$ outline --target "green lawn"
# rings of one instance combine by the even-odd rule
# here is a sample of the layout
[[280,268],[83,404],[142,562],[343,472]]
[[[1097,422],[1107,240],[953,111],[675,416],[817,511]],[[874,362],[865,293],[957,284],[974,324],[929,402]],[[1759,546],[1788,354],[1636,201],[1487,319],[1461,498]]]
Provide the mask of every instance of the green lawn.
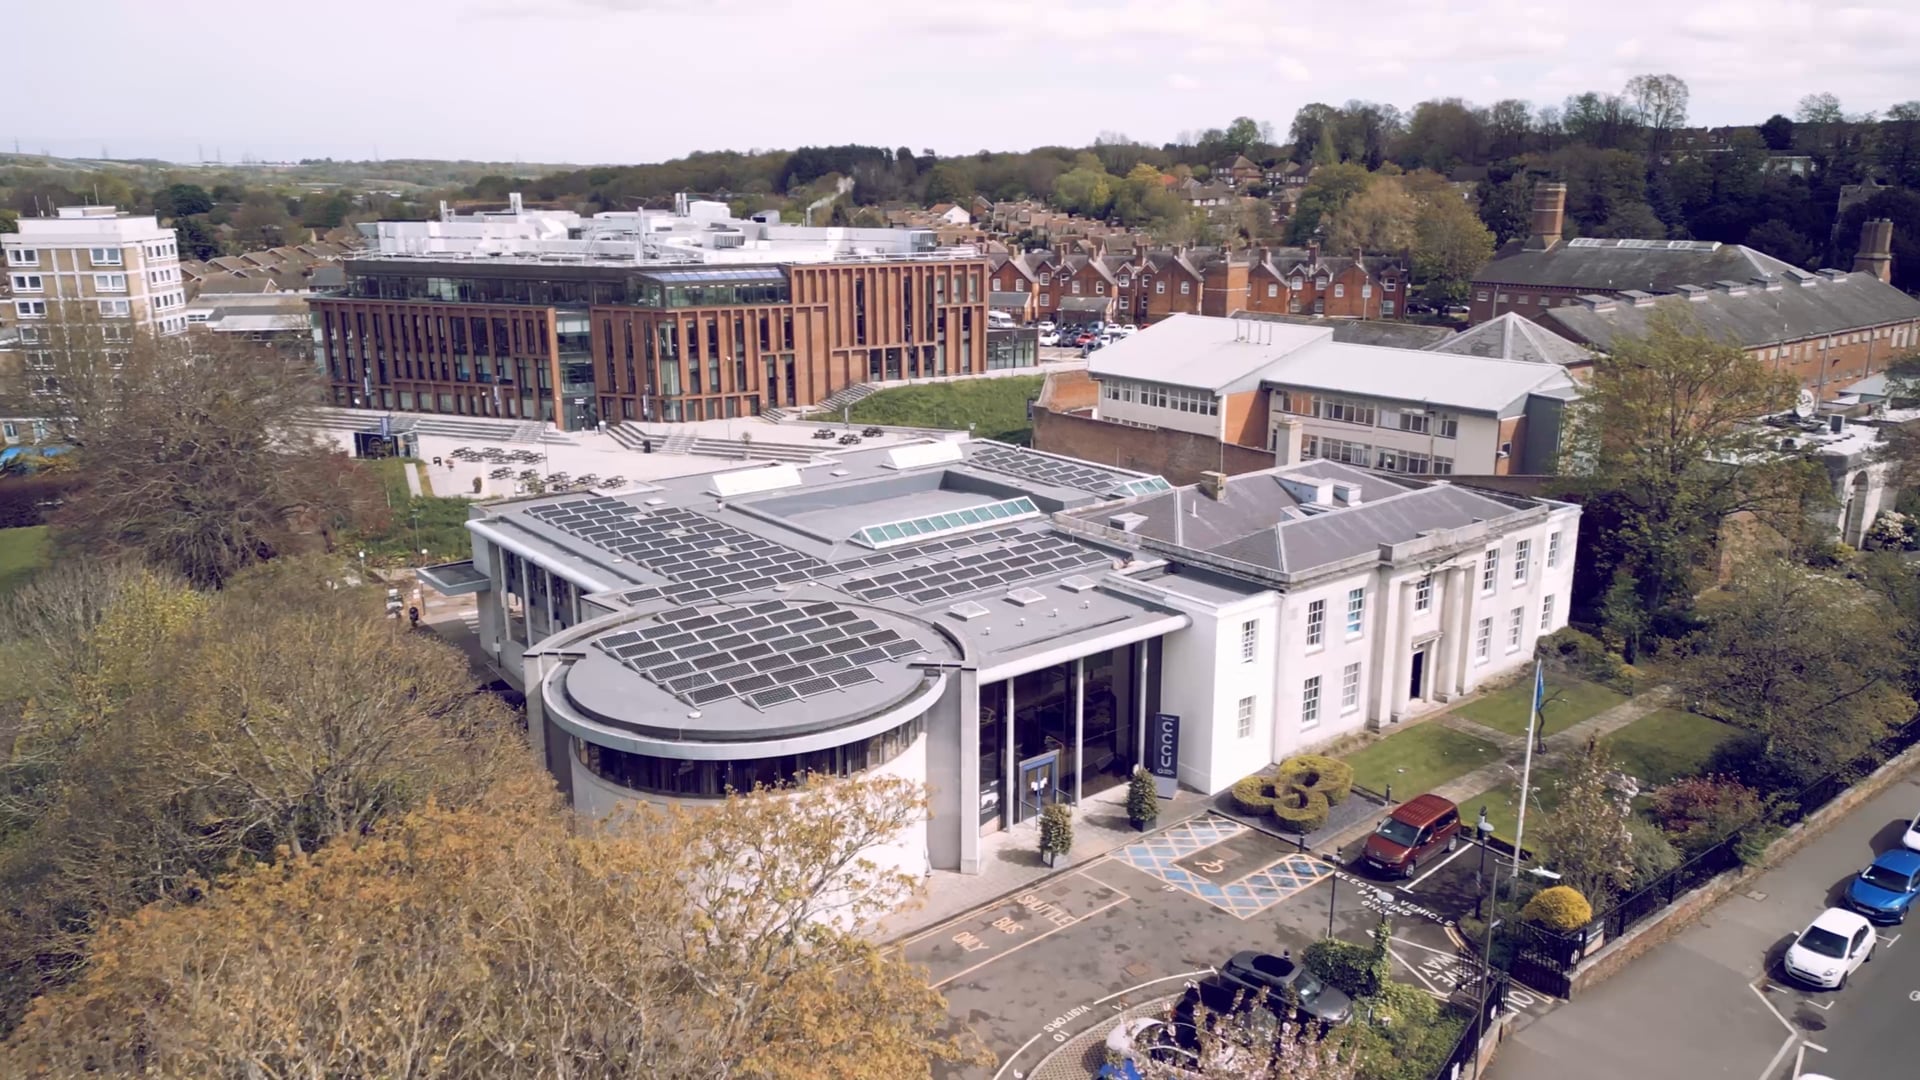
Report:
[[850,417],[853,423],[963,430],[974,424],[974,435],[1026,446],[1031,440],[1031,426],[1027,416],[1027,402],[1040,394],[1044,376],[1009,376],[917,385],[882,390],[854,404]]
[[[1518,817],[1518,797],[1519,781],[1517,777],[1460,802],[1463,825],[1470,830],[1474,828],[1481,808],[1485,807],[1489,821],[1494,827],[1494,836],[1511,846],[1514,840]],[[1537,857],[1543,854],[1537,826],[1557,803],[1560,774],[1554,770],[1536,769],[1531,779],[1532,800],[1528,808],[1528,829],[1527,850]]]
[[1355,769],[1355,783],[1380,793],[1391,783],[1396,799],[1403,800],[1432,789],[1474,769],[1500,760],[1500,752],[1493,744],[1430,721],[1394,734],[1343,758]]
[[1672,709],[1660,709],[1648,714],[1605,739],[1616,767],[1638,779],[1643,790],[1701,772],[1715,749],[1739,732],[1736,727],[1705,717]]
[[[418,551],[424,547],[428,552],[427,561],[434,563],[469,558],[472,552],[467,525],[469,500],[457,497],[411,496],[405,478],[405,469],[418,469],[419,462],[409,459],[380,459],[364,462],[379,477],[391,508],[389,522],[385,528],[346,540],[348,550],[365,550],[368,563],[379,566],[419,565]],[[431,490],[422,476],[422,491]]]
[[6,591],[24,580],[48,561],[47,540],[47,527],[43,525],[4,529],[0,529],[0,592]]
[[[1627,700],[1625,696],[1598,684],[1563,676],[1548,675],[1546,701],[1542,712],[1545,729],[1550,736]],[[1455,714],[1498,731],[1517,737],[1525,734],[1528,726],[1533,683],[1531,678],[1525,678],[1511,687],[1475,700],[1455,710]]]

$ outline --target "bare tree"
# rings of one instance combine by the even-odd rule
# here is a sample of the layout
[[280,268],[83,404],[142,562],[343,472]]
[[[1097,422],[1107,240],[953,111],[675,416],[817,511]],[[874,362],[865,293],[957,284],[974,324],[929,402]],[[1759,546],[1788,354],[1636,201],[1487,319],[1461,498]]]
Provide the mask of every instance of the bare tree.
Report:
[[1671,74],[1643,74],[1630,78],[1622,94],[1629,100],[1640,123],[1649,133],[1648,154],[1656,159],[1667,150],[1674,131],[1686,123],[1690,94],[1686,82]]

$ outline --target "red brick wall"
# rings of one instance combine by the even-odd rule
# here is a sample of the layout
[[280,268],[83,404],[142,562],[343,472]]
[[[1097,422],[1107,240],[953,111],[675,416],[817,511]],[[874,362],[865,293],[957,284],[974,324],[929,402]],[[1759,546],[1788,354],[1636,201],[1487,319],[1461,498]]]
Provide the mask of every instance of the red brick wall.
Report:
[[1033,446],[1042,451],[1159,475],[1176,484],[1197,483],[1202,472],[1219,471],[1236,474],[1273,467],[1275,455],[1263,450],[1223,443],[1210,437],[1162,429],[1133,427],[1067,413],[1037,409],[1034,420]]

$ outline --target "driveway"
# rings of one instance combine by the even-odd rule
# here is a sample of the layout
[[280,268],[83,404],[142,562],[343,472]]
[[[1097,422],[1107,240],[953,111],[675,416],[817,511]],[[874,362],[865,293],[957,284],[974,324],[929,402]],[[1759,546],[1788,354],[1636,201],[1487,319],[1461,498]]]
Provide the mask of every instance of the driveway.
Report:
[[946,995],[956,1023],[971,1027],[997,1058],[991,1069],[941,1070],[936,1075],[970,1080],[1031,1075],[1041,1060],[1079,1033],[1134,1005],[1179,992],[1185,980],[1203,977],[1238,949],[1299,953],[1330,931],[1347,940],[1363,941],[1385,911],[1394,917],[1394,952],[1400,977],[1444,996],[1462,971],[1444,924],[1387,883],[1368,881],[1301,851],[1294,842],[1209,813],[1143,838],[1107,856],[1053,876],[1003,900],[969,911],[897,944],[908,959],[926,967],[931,982]]
[[1489,1073],[1496,1080],[1615,1080],[1620,1077],[1729,1077],[1741,1080],[1777,1080],[1808,1071],[1849,1079],[1920,1075],[1920,940],[1899,927],[1882,928],[1874,962],[1861,968],[1844,992],[1812,993],[1795,988],[1780,977],[1778,958],[1785,946],[1878,852],[1899,844],[1899,835],[1920,804],[1920,784],[1910,775],[1842,820],[1834,829],[1714,908],[1707,916],[1615,977],[1550,1015],[1522,1020]]

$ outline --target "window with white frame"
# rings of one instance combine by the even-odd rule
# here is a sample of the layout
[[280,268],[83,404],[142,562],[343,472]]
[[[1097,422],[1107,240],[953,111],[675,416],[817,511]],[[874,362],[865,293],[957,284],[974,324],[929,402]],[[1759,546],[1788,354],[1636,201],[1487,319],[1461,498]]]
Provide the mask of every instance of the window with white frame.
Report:
[[14,305],[17,317],[25,319],[32,318],[44,318],[46,314],[46,302],[42,300],[16,300]]
[[1490,656],[1492,617],[1483,617],[1476,623],[1475,646],[1475,653],[1476,663],[1486,663]]
[[1498,568],[1500,552],[1498,548],[1489,548],[1484,557],[1481,587],[1483,593],[1492,593],[1497,587]]
[[1430,432],[1432,415],[1426,411],[1415,409],[1383,409],[1379,411],[1379,426],[1420,434],[1426,434]]
[[1267,286],[1267,298],[1276,298],[1278,293],[1278,287],[1277,283],[1269,283]]
[[1361,294],[1363,299],[1368,299],[1372,297],[1373,293],[1373,288],[1371,284],[1363,284]]
[[1317,726],[1320,718],[1320,698],[1321,680],[1319,676],[1307,677],[1303,685],[1301,717],[1301,729],[1309,729]]
[[127,288],[127,279],[124,273],[104,273],[93,275],[96,292],[125,292]]
[[1520,607],[1511,608],[1506,647],[1507,652],[1511,653],[1519,649],[1522,636],[1522,622],[1524,615],[1524,609]]
[[1397,284],[1395,279],[1389,278],[1383,281],[1383,290],[1387,293],[1392,293],[1396,291]]
[[1333,294],[1335,298],[1344,298],[1344,283],[1336,283],[1333,288]]
[[1435,475],[1451,475],[1454,470],[1454,460],[1448,457],[1436,456],[1432,460],[1431,472]]
[[1559,559],[1561,533],[1557,530],[1549,534],[1545,559],[1547,569],[1553,569],[1557,567]]
[[16,267],[27,266],[36,266],[40,263],[37,249],[21,249],[12,249],[6,253],[7,262]]
[[1432,577],[1429,573],[1416,581],[1414,592],[1414,608],[1416,612],[1424,612],[1430,610],[1432,597]]
[[1516,546],[1513,573],[1513,579],[1516,584],[1523,584],[1528,580],[1531,548],[1531,539],[1521,539],[1516,542]]
[[1180,294],[1183,295],[1190,295],[1191,287],[1191,281],[1181,281]]
[[1395,313],[1395,302],[1391,300],[1382,300],[1381,309],[1383,315],[1391,315]]
[[1237,721],[1236,730],[1238,738],[1248,738],[1253,734],[1255,697],[1247,696],[1239,699],[1237,707]]
[[1310,648],[1323,646],[1326,608],[1326,602],[1322,600],[1315,600],[1308,603],[1306,626],[1306,643]]
[[1077,295],[1081,294],[1081,283],[1077,280],[1073,280],[1070,286],[1072,294]]
[[1476,300],[1483,302],[1487,301],[1489,297],[1489,293],[1488,290],[1478,290],[1476,294]]
[[99,300],[98,305],[99,314],[108,317],[127,317],[130,313],[130,302],[126,300]]
[[1348,591],[1346,608],[1346,634],[1349,638],[1357,636],[1363,631],[1365,594],[1364,588],[1356,588]]
[[1540,629],[1542,633],[1551,632],[1554,618],[1555,598],[1551,593],[1543,597],[1541,614]]
[[1458,417],[1451,414],[1438,414],[1435,434],[1439,437],[1453,439],[1458,438]]
[[1308,458],[1320,458],[1352,464],[1362,467],[1374,467],[1374,449],[1370,444],[1310,435],[1305,438],[1304,456]]
[[1294,276],[1289,281],[1291,291],[1300,291],[1303,287],[1303,279],[1298,276]]
[[43,276],[38,274],[12,274],[11,279],[12,287],[15,292],[44,292]]
[[1166,284],[1164,280],[1156,281],[1154,290],[1156,294],[1164,294],[1166,290]]
[[122,265],[123,260],[121,250],[117,248],[94,248],[89,250],[89,258],[92,266],[115,266]]
[[1354,712],[1359,706],[1361,664],[1357,662],[1346,664],[1342,673],[1341,702],[1341,710],[1343,714]]
[[1039,275],[1039,283],[1043,285],[1050,284],[1050,272],[1042,271]]
[[1240,638],[1241,663],[1253,663],[1257,652],[1258,630],[1258,620],[1247,620],[1242,623]]

